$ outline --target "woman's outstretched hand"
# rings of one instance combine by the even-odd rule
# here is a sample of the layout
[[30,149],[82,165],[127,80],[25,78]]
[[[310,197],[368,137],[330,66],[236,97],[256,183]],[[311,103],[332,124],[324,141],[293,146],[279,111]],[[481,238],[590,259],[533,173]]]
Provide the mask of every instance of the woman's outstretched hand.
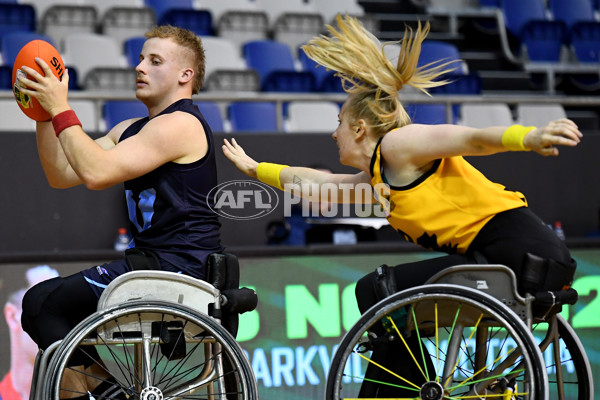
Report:
[[559,152],[557,145],[573,147],[577,146],[583,136],[574,122],[568,119],[561,119],[552,121],[545,126],[531,131],[525,137],[523,143],[525,147],[545,156],[557,156]]
[[257,178],[256,169],[259,163],[247,155],[242,147],[232,138],[230,143],[227,139],[224,139],[224,144],[222,148],[224,154],[240,171],[249,176],[253,178]]

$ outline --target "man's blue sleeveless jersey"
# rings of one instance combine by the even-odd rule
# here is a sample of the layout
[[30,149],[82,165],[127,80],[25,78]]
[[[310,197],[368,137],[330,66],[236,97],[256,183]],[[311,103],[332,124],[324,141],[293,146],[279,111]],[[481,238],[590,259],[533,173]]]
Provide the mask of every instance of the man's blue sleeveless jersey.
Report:
[[[129,216],[133,239],[129,247],[153,250],[158,256],[163,269],[181,272],[200,278],[204,278],[204,264],[209,253],[222,251],[219,232],[220,224],[217,215],[210,209],[209,204],[213,204],[208,194],[217,184],[217,179],[214,143],[211,130],[198,109],[190,99],[182,99],[172,104],[158,115],[180,111],[192,114],[202,123],[208,144],[208,152],[201,160],[188,164],[167,163],[143,176],[124,182]],[[125,130],[120,139],[122,141],[138,133],[150,119],[146,117],[137,121]]]

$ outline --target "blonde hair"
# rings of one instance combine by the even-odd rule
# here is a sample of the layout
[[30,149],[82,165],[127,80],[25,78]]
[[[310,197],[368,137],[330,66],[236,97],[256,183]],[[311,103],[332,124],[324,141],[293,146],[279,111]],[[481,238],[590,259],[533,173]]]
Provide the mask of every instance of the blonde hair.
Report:
[[[406,85],[412,86],[428,94],[427,89],[449,83],[445,80],[434,81],[455,68],[446,68],[456,60],[417,67],[422,43],[429,31],[429,23],[422,27],[420,21],[415,32],[408,26],[405,31],[404,39],[398,42],[386,42],[382,45],[376,37],[364,28],[357,19],[349,16],[342,17],[338,14],[336,18],[338,29],[328,24],[327,29],[332,36],[319,35],[302,47],[306,54],[317,63],[329,69],[336,71],[336,75],[342,79],[344,90],[350,95],[346,105],[355,119],[365,119],[378,137],[394,129],[411,123],[410,118],[398,98],[398,92]],[[385,55],[385,45],[400,43],[400,51],[396,66]]]
[[197,94],[201,89],[205,73],[205,55],[203,46],[200,38],[193,32],[189,30],[169,25],[161,25],[153,28],[145,34],[146,39],[154,38],[171,39],[180,46],[185,48],[190,51],[192,58],[194,74],[194,79],[192,89],[192,94]]

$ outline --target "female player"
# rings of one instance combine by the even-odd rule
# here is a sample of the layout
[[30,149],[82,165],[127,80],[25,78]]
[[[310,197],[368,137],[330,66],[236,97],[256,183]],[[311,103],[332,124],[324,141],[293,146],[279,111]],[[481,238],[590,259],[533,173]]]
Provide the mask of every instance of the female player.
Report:
[[[533,259],[543,263],[544,276],[536,283],[540,289],[558,290],[571,283],[575,265],[566,246],[528,207],[524,196],[489,180],[465,160],[462,156],[480,156],[506,151],[534,151],[545,156],[558,156],[558,146],[576,146],[583,137],[576,125],[568,119],[552,121],[543,127],[497,126],[480,129],[454,125],[428,125],[412,124],[399,99],[398,92],[407,84],[423,91],[446,82],[436,80],[449,70],[448,62],[417,68],[421,44],[428,32],[428,26],[406,32],[397,65],[393,65],[386,57],[379,41],[354,18],[337,16],[338,29],[328,26],[331,36],[314,38],[303,50],[318,63],[337,72],[349,96],[341,108],[338,127],[333,135],[339,149],[340,163],[360,169],[358,174],[333,174],[305,168],[258,162],[249,157],[235,140],[224,142],[224,155],[244,173],[281,189],[293,189],[302,184],[337,184],[340,189],[337,198],[347,202],[360,201],[347,186],[368,183],[373,186],[373,197],[367,200],[380,202],[386,210],[389,224],[407,240],[449,255],[391,268],[385,287],[400,290],[422,284],[436,272],[453,265],[472,263],[507,264],[520,278],[523,267]],[[377,283],[384,278],[374,271],[357,282],[356,292],[359,308],[364,312],[386,294]],[[364,381],[359,397],[415,397],[414,393],[406,393],[396,388]],[[371,357],[383,366],[403,358],[388,349],[376,349]],[[369,368],[366,377],[376,380],[378,372]],[[524,282],[519,289],[527,290]]]

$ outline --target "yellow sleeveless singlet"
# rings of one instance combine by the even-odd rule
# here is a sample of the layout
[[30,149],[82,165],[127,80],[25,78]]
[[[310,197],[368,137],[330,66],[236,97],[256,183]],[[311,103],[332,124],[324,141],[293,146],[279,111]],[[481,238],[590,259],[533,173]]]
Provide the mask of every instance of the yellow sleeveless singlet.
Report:
[[387,185],[381,166],[380,140],[375,149],[371,162],[371,183],[376,197],[385,210],[389,224],[407,240],[427,248],[448,253],[457,253],[464,254],[483,226],[498,213],[528,205],[524,196],[519,192],[505,190],[504,186],[490,181],[461,156],[440,159],[436,161],[431,169],[411,184],[400,187]]

